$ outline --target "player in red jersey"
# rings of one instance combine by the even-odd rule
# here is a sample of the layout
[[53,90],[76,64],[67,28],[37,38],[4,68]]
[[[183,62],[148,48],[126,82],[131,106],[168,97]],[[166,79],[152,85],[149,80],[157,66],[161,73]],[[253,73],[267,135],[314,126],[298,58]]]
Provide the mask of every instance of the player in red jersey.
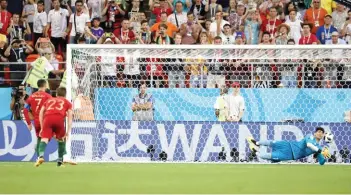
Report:
[[[40,133],[41,139],[39,146],[39,157],[35,164],[36,167],[40,165],[44,162],[44,155],[45,149],[50,139],[55,135],[58,142],[58,161],[57,165],[60,166],[63,164],[63,156],[65,153],[65,141],[68,137],[71,131],[72,123],[73,116],[72,105],[66,98],[66,88],[61,87],[56,90],[57,96],[58,97],[54,98],[48,99],[41,109],[39,117],[41,126],[42,124],[42,129]],[[65,130],[65,119],[66,115],[68,117],[67,132]]]
[[29,109],[34,117],[34,125],[37,138],[37,144],[35,150],[39,158],[38,150],[39,144],[41,139],[39,135],[40,131],[41,131],[41,127],[39,119],[39,114],[42,107],[48,98],[49,99],[53,97],[50,94],[46,93],[47,85],[47,81],[43,79],[39,79],[37,83],[38,87],[38,91],[29,96],[30,97],[26,100],[26,104],[23,110],[24,117],[26,121],[29,130],[32,130],[32,126],[31,121],[29,115]]

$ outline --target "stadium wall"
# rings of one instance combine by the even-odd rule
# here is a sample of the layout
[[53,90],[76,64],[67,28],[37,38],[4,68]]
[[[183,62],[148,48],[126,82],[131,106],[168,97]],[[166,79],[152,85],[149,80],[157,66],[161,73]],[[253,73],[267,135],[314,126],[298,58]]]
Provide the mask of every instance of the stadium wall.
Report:
[[[241,89],[241,93],[245,100],[246,108],[243,121],[250,122],[281,122],[286,119],[297,118],[302,119],[306,122],[344,122],[343,116],[344,112],[351,109],[351,94],[349,89]],[[155,113],[153,118],[157,121],[216,121],[214,110],[214,106],[217,96],[219,96],[219,89],[177,89],[148,89],[148,93],[152,93],[154,100],[154,107]],[[99,120],[131,120],[132,116],[131,105],[133,96],[137,94],[137,89],[123,88],[100,88],[95,91],[96,96],[95,107],[95,118]]]
[[[321,126],[335,135],[335,142],[330,145],[331,153],[340,149],[346,145],[351,146],[351,133],[350,124],[344,123],[296,123],[292,124],[284,123],[258,123],[250,122],[246,123],[192,122],[188,121],[170,122],[163,122],[157,121],[149,122],[115,121],[74,122],[71,138],[71,150],[72,158],[79,161],[151,161],[150,154],[147,153],[147,148],[152,144],[155,149],[155,157],[163,150],[168,154],[168,161],[218,161],[218,154],[224,146],[227,156],[226,160],[231,162],[230,151],[233,148],[237,148],[240,155],[240,159],[246,159],[249,153],[245,138],[251,135],[258,139],[291,140],[298,140],[302,138],[306,135],[313,132],[316,126]],[[0,161],[33,161],[36,157],[34,153],[34,147],[36,143],[36,138],[33,130],[30,132],[22,121],[0,121]],[[56,160],[57,156],[57,149],[54,139],[48,146],[46,150],[49,155],[44,157],[48,160]]]

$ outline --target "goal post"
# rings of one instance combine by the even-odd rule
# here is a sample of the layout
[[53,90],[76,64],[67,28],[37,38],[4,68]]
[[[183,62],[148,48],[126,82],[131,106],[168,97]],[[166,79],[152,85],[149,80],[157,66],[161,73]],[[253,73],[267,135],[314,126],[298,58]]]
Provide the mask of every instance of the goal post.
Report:
[[[250,135],[258,139],[289,140],[298,140],[313,132],[316,126],[321,126],[335,135],[335,141],[330,146],[332,153],[336,152],[335,162],[350,161],[350,157],[346,157],[339,152],[346,146],[351,147],[351,132],[350,123],[345,122],[344,113],[349,113],[351,109],[351,48],[347,45],[311,45],[305,46],[291,45],[144,45],[67,45],[67,98],[74,103],[74,117],[72,133],[66,148],[71,159],[83,162],[146,162],[163,160],[181,162],[191,162],[195,161],[208,162],[218,161],[233,162],[263,161],[250,154],[245,138]],[[219,88],[224,86],[229,90],[228,95],[232,94],[233,86],[241,86],[240,93],[245,101],[245,110],[241,122],[219,122],[215,110],[217,98],[221,95]],[[140,118],[132,108],[133,101],[141,101],[139,87],[145,83],[147,97],[152,106],[146,109],[149,117]],[[300,162],[312,162],[311,157]],[[72,83],[79,85],[72,87]]]

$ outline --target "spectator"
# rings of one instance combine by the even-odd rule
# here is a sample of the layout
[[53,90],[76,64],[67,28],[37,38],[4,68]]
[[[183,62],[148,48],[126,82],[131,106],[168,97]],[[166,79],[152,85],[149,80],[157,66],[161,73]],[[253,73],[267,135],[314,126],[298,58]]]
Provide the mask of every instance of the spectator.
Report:
[[268,32],[264,32],[262,35],[262,42],[258,45],[271,45],[275,43],[273,42],[271,42],[270,35],[272,35]]
[[106,27],[109,32],[112,32],[113,30],[121,27],[121,23],[125,15],[125,12],[121,6],[122,5],[115,2],[117,1],[113,0],[108,0],[108,2],[102,12],[102,15],[107,17],[106,22]]
[[287,26],[288,24],[290,28],[290,37],[293,38],[296,43],[298,43],[300,38],[301,38],[302,26],[301,28],[302,21],[298,19],[296,14],[299,13],[295,10],[290,10],[289,16],[289,20],[287,21],[286,22]]
[[172,14],[173,10],[172,0],[159,0],[159,7],[154,4],[153,0],[149,0],[149,6],[151,11],[152,9],[152,13],[156,16],[156,23],[158,23],[162,21],[164,21],[164,19],[162,19],[162,13],[166,13],[166,20],[169,15]]
[[192,5],[192,0],[173,0],[173,6],[176,7],[176,4],[179,2],[181,2],[183,6],[183,8],[182,8],[185,13],[187,13],[190,9]]
[[285,23],[289,23],[291,20],[290,12],[293,11],[294,11],[295,15],[294,20],[297,20],[302,21],[303,19],[302,15],[298,12],[295,10],[298,10],[294,3],[295,2],[288,2],[290,3],[286,4],[285,9]]
[[[267,19],[271,18],[271,8],[275,8],[276,12],[276,15],[277,19],[283,20],[284,19],[283,4],[280,0],[273,0],[271,1],[266,1],[262,3],[259,7],[260,12],[262,15],[262,19],[263,21]],[[279,25],[278,23],[277,26]],[[280,14],[280,18],[279,16]]]
[[332,16],[328,14],[328,15],[325,16],[324,21],[324,25],[319,27],[316,34],[318,41],[319,44],[325,44],[326,41],[331,39],[331,34],[336,31],[337,33],[337,29],[331,24],[332,22]]
[[132,101],[132,107],[133,115],[132,120],[135,121],[152,121],[153,119],[153,100],[154,102],[152,95],[149,93],[147,93],[147,88],[145,84],[141,84],[139,88],[139,94],[134,97]]
[[205,5],[204,5],[201,0],[195,0],[195,4],[192,5],[190,9],[190,11],[194,13],[195,21],[196,22],[201,23],[205,22],[203,21],[205,18],[206,13],[205,9]]
[[[185,75],[184,68],[183,60],[180,58],[174,57],[176,58],[170,59],[170,60],[165,66],[166,71],[167,69],[168,78],[168,82],[169,88],[176,88],[177,84],[180,88],[184,88]],[[177,33],[175,37],[175,43],[176,45],[180,45],[182,42],[182,35],[178,33]],[[178,55],[178,51],[176,51],[177,53],[175,56],[180,56]]]
[[321,7],[325,9],[327,12],[327,14],[331,14],[337,6],[336,5],[335,1],[331,0],[321,0]]
[[235,39],[235,45],[245,45],[245,39],[243,34],[241,33],[237,33]]
[[[237,5],[235,0],[229,0],[229,7],[228,5],[227,9],[223,9],[223,16],[227,17],[231,15],[232,14],[236,13],[236,9]],[[225,19],[228,21],[229,23],[229,19]]]
[[[228,14],[227,19],[232,28],[232,32],[235,33],[233,32],[239,31],[239,27],[244,23],[243,18],[245,14],[245,7],[243,3],[241,2],[239,2],[237,6],[236,11],[235,9],[231,7],[230,12]],[[233,3],[234,2],[230,3],[233,4]]]
[[271,7],[269,10],[269,19],[264,20],[260,28],[259,41],[260,44],[262,42],[263,34],[264,32],[268,32],[270,37],[270,39],[272,39],[276,36],[277,28],[282,22],[277,17],[277,10],[275,7]]
[[253,45],[257,45],[258,43],[258,38],[259,34],[260,26],[262,23],[261,18],[258,11],[254,12],[247,12],[244,17],[245,25],[244,31],[245,33],[245,37],[247,37],[247,44]]
[[159,35],[159,31],[157,30],[161,29],[158,27],[162,24],[167,26],[167,30],[166,33],[169,37],[173,37],[174,35],[178,30],[176,26],[169,22],[167,22],[167,14],[168,13],[164,12],[162,13],[161,14],[161,21],[155,24],[151,27],[151,32],[155,33],[154,34],[154,42]]
[[216,13],[224,11],[222,10],[222,5],[217,4],[217,0],[208,0],[206,6],[205,4],[206,18],[208,20],[212,20],[210,21],[215,22],[216,18]]
[[33,19],[33,24],[34,42],[32,43],[36,44],[38,39],[44,35],[45,34],[45,30],[47,25],[47,15],[45,11],[44,13],[44,3],[43,1],[39,1],[37,4],[37,12],[35,12]]
[[98,18],[104,23],[106,20],[106,16],[104,16],[103,17],[102,12],[105,7],[105,4],[107,4],[107,0],[89,0],[88,3],[89,16],[91,19]]
[[83,12],[83,3],[81,0],[77,0],[75,4],[76,9],[76,13],[75,13],[70,16],[69,25],[66,31],[67,33],[70,32],[70,43],[72,44],[77,43],[77,40],[81,37],[85,36],[85,34],[87,31],[91,31],[89,29],[90,25],[90,21],[89,16],[84,13]]
[[[329,45],[330,44],[342,45],[346,44],[345,40],[339,38],[339,33],[337,31],[333,31],[335,32],[331,33],[331,40],[327,40],[325,44]],[[338,55],[338,56],[343,57],[339,55]],[[342,51],[341,54],[342,55]]]
[[187,22],[181,25],[180,32],[180,33],[182,37],[182,44],[195,44],[199,37],[199,35],[202,29],[201,26],[194,21],[194,15],[192,12],[188,12],[187,14],[187,18],[188,18]]
[[343,25],[345,22],[348,15],[347,16],[347,11],[345,10],[345,6],[341,4],[337,3],[337,6],[335,11],[333,11],[332,16],[333,20],[332,24],[333,24],[336,29],[337,27],[337,29],[340,34],[343,28]]
[[[7,39],[5,35],[0,34],[0,62],[3,63],[8,61],[9,60],[5,57],[4,52],[6,51],[7,45]],[[4,86],[5,84],[5,78],[4,69],[4,65],[0,65],[0,86]]]
[[225,24],[223,28],[224,28],[224,32],[221,34],[222,44],[226,44],[224,45],[231,44],[235,44],[235,37],[231,31],[232,28],[231,28],[230,24]]
[[39,38],[35,45],[35,49],[37,53],[40,53],[38,54],[42,55],[44,49],[48,48],[50,49],[50,53],[54,53],[55,51],[55,47],[50,41],[48,38]]
[[342,35],[345,36],[345,39],[348,44],[351,44],[351,10],[349,10],[348,13],[348,18],[343,25]]
[[113,34],[119,39],[122,44],[130,44],[134,42],[136,38],[134,32],[131,30],[129,30],[129,24],[130,24],[128,20],[127,19],[123,19],[122,23],[122,27],[115,30],[114,30]]
[[66,38],[69,31],[68,29],[67,31],[67,18],[70,16],[71,12],[69,6],[67,6],[68,10],[60,7],[60,3],[59,0],[53,0],[53,5],[54,9],[50,10],[48,16],[48,21],[44,36],[49,38],[49,30],[51,27],[51,34],[50,39],[54,46],[56,51],[60,51],[63,53],[63,57],[65,58],[66,48]]
[[232,85],[233,90],[232,95],[227,95],[225,99],[225,107],[228,108],[226,116],[227,116],[227,121],[238,122],[242,122],[242,118],[244,114],[245,108],[245,103],[244,99],[240,94],[240,84],[236,82]]
[[208,69],[207,68],[204,64],[205,60],[198,55],[197,51],[190,51],[192,52],[188,55],[191,56],[197,57],[195,58],[186,58],[186,62],[187,64],[185,67],[186,72],[190,73],[190,84],[191,88],[206,88],[207,76]]
[[209,40],[208,35],[206,32],[201,32],[203,33],[200,33],[199,39],[199,43],[202,45],[205,45],[213,43]]
[[137,18],[139,17],[139,13],[142,12],[144,12],[142,7],[140,7],[140,0],[132,0],[132,5],[130,9],[129,9],[127,13],[127,17],[129,20],[133,20],[133,18]]
[[11,13],[7,11],[7,0],[0,0],[0,9],[1,7],[0,14],[0,33],[4,35],[7,35],[8,33],[8,29],[11,22],[12,24],[12,15]]
[[205,29],[204,27],[203,32],[205,32],[210,43],[212,43],[214,37],[213,37],[211,32],[210,30],[211,22],[212,24],[211,20],[206,20],[205,23]]
[[288,34],[289,36],[290,30],[290,29],[289,25],[288,25],[284,23],[280,25],[279,25],[277,29],[278,35],[275,40],[275,44],[278,45],[287,45],[287,43],[289,39]]
[[100,19],[98,18],[94,18],[92,21],[92,26],[90,30],[93,35],[94,35],[93,37],[89,39],[89,43],[92,44],[98,43],[96,42],[101,38],[104,33],[104,29],[101,27],[100,26]]
[[310,8],[306,10],[304,17],[304,21],[305,23],[309,23],[312,25],[311,32],[311,33],[316,34],[317,30],[320,26],[324,25],[324,18],[326,14],[327,16],[327,11],[323,8],[320,7],[320,0],[313,0],[313,7]]
[[119,39],[116,37],[115,36],[113,33],[104,33],[100,38],[97,43],[98,44],[119,44],[121,43]]
[[299,45],[304,45],[317,44],[318,40],[316,36],[310,32],[312,28],[313,25],[309,23],[304,23],[302,24],[301,25],[303,30],[302,35],[302,36],[299,40]]
[[20,18],[19,14],[13,14],[12,19],[10,23],[10,25],[7,30],[8,34],[10,34],[10,41],[11,43],[13,39],[16,38],[23,40],[25,39],[25,35],[29,35],[31,34],[31,30],[30,29],[26,18],[23,18],[22,20],[24,25],[26,26],[22,25],[19,24],[20,20]]
[[183,11],[183,3],[180,1],[179,0],[176,4],[175,11],[173,14],[169,15],[167,21],[171,23],[177,27],[178,28],[180,28],[182,24],[184,24],[186,23],[188,19],[187,18],[187,13]]
[[138,87],[140,84],[141,77],[140,70],[140,58],[137,56],[140,56],[140,54],[138,50],[137,50],[130,54],[126,53],[125,52],[124,59],[124,68],[123,72],[124,76],[124,80],[126,81],[127,85],[127,87],[132,88],[138,88]]
[[228,94],[228,89],[224,85],[220,87],[220,96],[217,97],[214,107],[215,111],[215,114],[219,122],[220,121],[226,121],[226,116],[228,107],[227,109],[225,106],[225,101],[226,97]]
[[210,28],[210,32],[212,37],[219,36],[220,36],[223,30],[224,26],[224,25],[229,24],[229,22],[223,19],[223,12],[219,11],[218,11],[215,16],[216,16],[216,20],[211,23]]
[[[223,56],[226,56],[226,52],[220,49],[218,49],[214,51],[214,58],[212,59],[207,60],[207,66],[209,70],[208,75],[207,86],[208,88],[212,88],[219,87],[225,85],[225,78],[226,76],[225,67],[227,64],[227,62],[223,60]],[[214,40],[214,44],[217,45],[221,45],[223,41],[221,37],[217,36]]]
[[6,50],[4,54],[9,60],[9,62],[16,62],[19,64],[14,64],[10,65],[10,71],[11,85],[15,87],[18,87],[21,83],[25,77],[27,68],[25,62],[27,55],[33,52],[33,50],[31,46],[27,44],[24,40],[14,39]]
[[27,18],[27,19],[31,32],[35,32],[33,30],[34,14],[38,12],[37,7],[37,5],[34,0],[27,0],[27,4],[24,7],[22,11],[22,16],[23,18]]
[[140,31],[138,36],[137,37],[137,38],[139,42],[139,43],[144,44],[150,44],[151,42],[151,33],[148,25],[148,21],[147,20],[143,20],[141,23],[141,31]]
[[174,44],[174,39],[172,37],[167,34],[167,29],[168,29],[167,25],[163,24],[160,24],[158,27],[158,32],[159,32],[157,37],[155,38],[155,42],[156,44],[165,45]]

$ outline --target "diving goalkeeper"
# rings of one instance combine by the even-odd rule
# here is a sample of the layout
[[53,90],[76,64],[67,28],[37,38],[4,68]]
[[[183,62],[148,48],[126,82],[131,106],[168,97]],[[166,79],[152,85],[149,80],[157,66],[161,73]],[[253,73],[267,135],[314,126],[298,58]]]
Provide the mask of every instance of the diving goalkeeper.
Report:
[[[330,158],[330,154],[327,147],[323,148],[318,144],[324,136],[325,130],[321,127],[317,127],[313,135],[308,135],[303,139],[299,141],[273,141],[269,140],[265,141],[256,141],[251,137],[247,138],[248,143],[250,148],[253,152],[257,153],[257,156],[263,159],[270,160],[273,162],[276,162],[292,160],[297,160],[308,156],[313,154],[317,154],[317,159],[320,165],[324,165],[326,158]],[[271,153],[265,152],[259,152],[259,146],[268,146],[272,148]]]

